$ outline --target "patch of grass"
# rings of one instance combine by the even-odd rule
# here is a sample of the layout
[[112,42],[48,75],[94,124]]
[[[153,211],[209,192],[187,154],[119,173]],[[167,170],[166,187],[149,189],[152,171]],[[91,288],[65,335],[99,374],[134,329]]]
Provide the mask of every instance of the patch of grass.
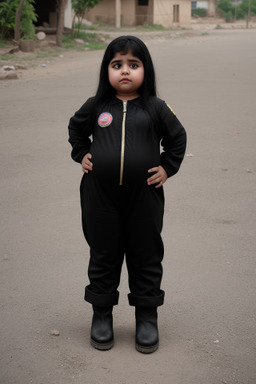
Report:
[[86,48],[89,50],[99,50],[104,49],[106,48],[106,44],[105,42],[101,40],[101,36],[99,34],[95,33],[88,33],[80,32],[78,37],[76,37],[76,38],[84,41],[84,44],[80,43],[79,44],[75,42],[75,37],[74,39],[71,35],[64,35],[63,38],[62,42],[63,44],[63,48],[68,49],[79,50],[83,50]]
[[89,46],[86,46],[90,49],[88,50],[104,50],[106,48],[106,44],[102,42],[93,42],[89,43]]
[[7,45],[7,41],[5,40],[0,40],[0,48],[5,48]]
[[1,55],[0,58],[1,61],[7,61],[13,59],[13,55]]
[[[109,31],[117,29],[115,27],[115,26],[107,24],[101,23],[95,23],[89,26],[85,25],[81,25],[80,28],[80,30],[96,30]],[[78,25],[75,26],[78,27]]]
[[75,44],[73,40],[74,39],[69,36],[71,35],[64,35],[62,39],[62,44],[63,48],[68,49],[75,49]]
[[53,53],[50,52],[42,54],[39,53],[34,56],[25,57],[21,58],[21,60],[26,61],[33,61],[35,59],[41,59],[53,57],[58,57],[59,55],[59,53]]
[[13,55],[9,54],[11,55],[5,54],[7,55],[1,55],[0,57],[0,61],[7,61],[12,60],[24,62],[28,62],[32,61],[36,59],[43,59],[53,57],[57,57],[59,56],[59,52],[49,52],[47,53],[40,53],[30,56],[24,57],[20,57],[18,58]]
[[[107,31],[115,31],[116,29],[116,27],[112,25],[101,23],[96,23],[94,24],[90,25],[92,26],[82,25],[80,26],[80,30],[84,30]],[[163,25],[157,24],[152,25],[146,24],[139,26],[134,27],[136,26],[131,27],[131,26],[122,25],[120,29],[131,29],[149,31],[165,30],[167,29],[162,26]],[[78,27],[78,25],[75,26]]]
[[153,31],[157,31],[159,30],[162,31],[166,29],[161,25],[159,24],[148,25],[150,24],[144,24],[136,28],[138,30]]

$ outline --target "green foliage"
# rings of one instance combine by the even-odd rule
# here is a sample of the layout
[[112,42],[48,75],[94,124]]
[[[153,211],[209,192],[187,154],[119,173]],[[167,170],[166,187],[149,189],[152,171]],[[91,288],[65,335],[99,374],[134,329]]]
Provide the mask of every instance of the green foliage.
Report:
[[233,18],[234,20],[235,12],[235,8],[232,4],[230,0],[220,0],[217,5],[217,9],[220,15],[228,22],[232,21]]
[[[237,8],[237,18],[239,19],[243,19],[247,17],[248,16],[249,0],[243,0],[242,4],[240,4]],[[256,15],[256,0],[251,0],[251,16],[252,16]]]
[[86,10],[88,10],[92,8],[96,5],[103,0],[71,0],[73,11],[78,15],[83,16]]
[[[21,0],[5,0],[0,2],[0,38],[2,39],[13,35],[15,24],[16,11],[17,11],[20,1]],[[23,7],[20,23],[21,37],[24,39],[34,39],[35,30],[33,22],[37,21],[37,17],[35,13],[34,4],[35,0],[26,0]]]
[[[235,6],[233,6],[230,0],[220,0],[217,6],[217,9],[220,15],[225,18],[226,21],[229,22],[235,19]],[[249,0],[243,0],[243,2],[236,7],[236,18],[238,19],[242,19],[247,18],[248,14],[249,4]],[[256,15],[256,0],[251,0],[251,8],[250,12],[251,16],[252,16]]]
[[206,17],[206,14],[207,10],[202,8],[198,8],[196,9],[192,9],[192,16],[196,15],[200,17]]
[[[79,33],[82,23],[82,21],[85,11],[90,9],[94,7],[96,5],[103,0],[71,0],[72,7],[74,11],[74,16],[72,26],[72,35],[78,37]],[[76,17],[78,20],[77,27],[75,27],[75,21]]]
[[0,35],[1,39],[2,39],[8,36],[9,32],[14,29],[15,15],[17,7],[16,6],[13,2],[7,0],[0,3]]

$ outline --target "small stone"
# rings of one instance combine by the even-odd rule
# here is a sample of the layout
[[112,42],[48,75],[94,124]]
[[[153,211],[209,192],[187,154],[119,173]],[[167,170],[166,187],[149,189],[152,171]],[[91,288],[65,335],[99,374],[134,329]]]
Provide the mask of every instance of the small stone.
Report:
[[3,71],[15,71],[15,67],[13,66],[4,65],[3,68],[2,66]]
[[38,32],[36,35],[37,39],[41,41],[45,39],[46,37],[46,36],[45,32],[41,31],[42,32]]
[[58,330],[54,329],[55,330],[51,330],[50,335],[55,336],[59,336],[60,334],[60,332]]
[[90,26],[93,24],[92,22],[86,19],[83,19],[82,21],[83,25]]
[[80,39],[76,38],[78,39],[74,39],[74,42],[77,44],[84,44],[85,43],[84,40]]
[[16,70],[24,70],[29,69],[27,67],[21,64],[16,64],[15,67]]

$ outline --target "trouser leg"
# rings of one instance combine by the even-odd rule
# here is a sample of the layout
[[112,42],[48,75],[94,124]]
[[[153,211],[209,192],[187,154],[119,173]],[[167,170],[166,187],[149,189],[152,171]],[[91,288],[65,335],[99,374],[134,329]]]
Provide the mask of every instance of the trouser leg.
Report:
[[163,189],[156,189],[152,187],[145,186],[140,193],[136,192],[136,203],[133,201],[133,208],[128,211],[125,235],[126,245],[126,259],[129,275],[129,279],[130,293],[128,297],[130,305],[135,306],[136,327],[135,344],[138,351],[144,353],[151,353],[157,350],[159,343],[159,339],[157,319],[157,307],[163,304],[164,298],[164,293],[161,289],[162,271],[162,262],[164,250],[161,234],[163,221],[164,203],[164,198]]
[[85,300],[96,306],[116,305],[118,301],[118,293],[117,289],[119,285],[122,265],[124,256],[123,239],[123,225],[118,210],[118,197],[116,191],[102,191],[102,189],[93,178],[92,175],[86,175],[81,185],[82,224],[85,237],[90,247],[90,258],[88,270],[90,285],[85,288]]
[[127,212],[127,217],[125,229],[126,259],[129,276],[129,280],[130,294],[128,295],[130,305],[136,306],[155,307],[162,305],[164,300],[164,293],[161,289],[162,272],[162,261],[164,253],[164,248],[161,233],[163,221],[164,205],[164,196],[162,188],[157,189],[153,186],[150,187],[146,186],[137,191],[132,204]]

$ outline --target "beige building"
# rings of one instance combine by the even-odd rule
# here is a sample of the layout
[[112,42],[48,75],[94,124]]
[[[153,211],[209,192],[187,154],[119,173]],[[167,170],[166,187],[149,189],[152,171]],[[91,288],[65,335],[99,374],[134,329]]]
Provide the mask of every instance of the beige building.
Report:
[[119,26],[131,26],[147,24],[158,24],[167,27],[190,27],[191,11],[191,0],[103,0],[97,5],[84,15],[86,19],[95,23],[99,22]]

